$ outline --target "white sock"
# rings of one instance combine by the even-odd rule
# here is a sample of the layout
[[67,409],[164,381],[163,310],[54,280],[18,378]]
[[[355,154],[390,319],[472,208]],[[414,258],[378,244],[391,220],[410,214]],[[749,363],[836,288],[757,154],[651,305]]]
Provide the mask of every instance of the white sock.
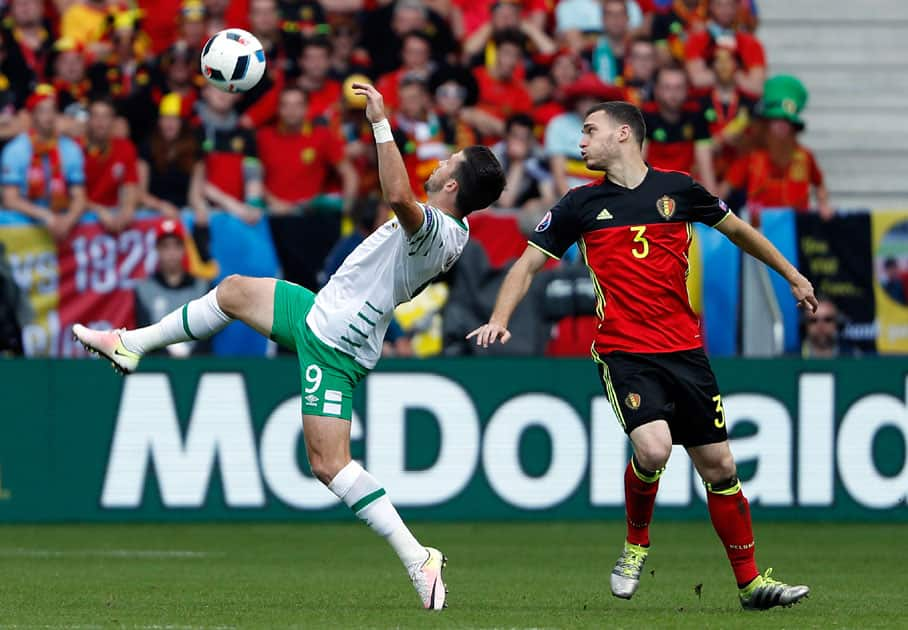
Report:
[[216,295],[217,287],[205,295],[188,303],[167,315],[157,323],[149,326],[120,333],[121,340],[128,350],[140,354],[144,354],[171,344],[210,337],[221,330],[233,320],[225,314],[218,304]]
[[329,489],[345,503],[362,520],[376,533],[386,538],[404,564],[408,569],[425,561],[427,557],[427,549],[418,542],[404,523],[380,484],[355,461],[350,461],[332,480],[328,485]]

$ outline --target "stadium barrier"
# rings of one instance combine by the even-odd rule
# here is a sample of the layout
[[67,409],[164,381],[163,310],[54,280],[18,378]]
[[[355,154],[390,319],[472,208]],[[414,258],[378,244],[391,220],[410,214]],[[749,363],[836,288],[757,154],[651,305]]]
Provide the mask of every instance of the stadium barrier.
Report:
[[[353,518],[310,474],[301,442],[299,367],[293,359],[146,360],[140,373],[121,380],[100,361],[50,360],[10,360],[0,362],[4,407],[0,431],[0,522],[114,521],[333,520]],[[590,361],[531,359],[385,361],[357,390],[352,428],[353,452],[384,485],[406,517],[422,519],[621,519],[623,514],[623,473],[628,457],[627,444]],[[715,360],[739,471],[758,518],[832,520],[907,521],[908,367],[903,359],[828,360]],[[679,446],[660,486],[657,518],[706,518],[703,490]]]

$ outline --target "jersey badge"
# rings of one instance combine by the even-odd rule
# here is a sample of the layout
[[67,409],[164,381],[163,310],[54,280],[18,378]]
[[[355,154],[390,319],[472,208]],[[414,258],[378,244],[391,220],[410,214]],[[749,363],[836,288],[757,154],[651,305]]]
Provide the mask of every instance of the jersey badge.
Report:
[[676,204],[672,198],[664,194],[656,203],[657,209],[660,215],[667,220],[671,218],[675,212]]
[[603,208],[601,212],[597,215],[596,220],[610,220],[614,218],[607,208]]
[[630,392],[627,396],[625,400],[625,405],[632,410],[635,410],[639,409],[641,402],[641,398],[640,394],[634,392]]
[[537,225],[534,232],[540,233],[544,231],[549,227],[551,223],[552,217],[551,211],[548,211],[543,217]]

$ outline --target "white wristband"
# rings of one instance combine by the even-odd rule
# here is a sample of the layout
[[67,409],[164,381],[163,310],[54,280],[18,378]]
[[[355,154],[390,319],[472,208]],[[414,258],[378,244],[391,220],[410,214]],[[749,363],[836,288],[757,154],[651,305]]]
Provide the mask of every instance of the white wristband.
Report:
[[387,119],[384,119],[380,121],[372,124],[376,144],[391,142],[394,140],[390,125]]

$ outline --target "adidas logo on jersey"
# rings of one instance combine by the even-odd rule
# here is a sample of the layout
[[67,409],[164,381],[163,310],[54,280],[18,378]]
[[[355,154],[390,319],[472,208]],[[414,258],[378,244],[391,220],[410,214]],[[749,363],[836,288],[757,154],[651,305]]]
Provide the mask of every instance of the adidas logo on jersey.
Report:
[[614,218],[607,208],[603,208],[601,212],[597,215],[596,220],[609,220]]

